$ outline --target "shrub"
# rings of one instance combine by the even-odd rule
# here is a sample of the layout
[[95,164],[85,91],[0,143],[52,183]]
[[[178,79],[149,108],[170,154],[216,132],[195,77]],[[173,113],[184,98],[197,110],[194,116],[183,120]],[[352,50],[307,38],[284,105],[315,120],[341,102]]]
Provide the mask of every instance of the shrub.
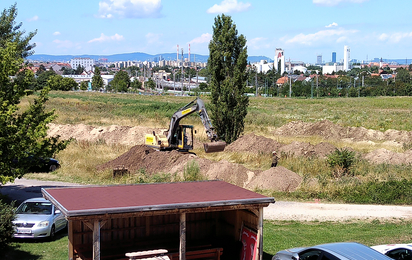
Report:
[[0,250],[1,250],[7,247],[11,241],[14,230],[12,225],[12,221],[15,219],[14,204],[9,205],[5,203],[3,203],[0,199]]
[[199,181],[204,180],[204,178],[200,173],[200,169],[198,164],[195,160],[191,160],[193,161],[188,162],[184,169],[183,175],[184,181]]
[[340,177],[345,174],[349,172],[351,167],[354,163],[356,160],[355,155],[356,155],[354,151],[351,151],[345,148],[346,149],[336,149],[335,151],[328,155],[327,160],[328,165],[333,169],[335,175],[339,175],[334,177]]

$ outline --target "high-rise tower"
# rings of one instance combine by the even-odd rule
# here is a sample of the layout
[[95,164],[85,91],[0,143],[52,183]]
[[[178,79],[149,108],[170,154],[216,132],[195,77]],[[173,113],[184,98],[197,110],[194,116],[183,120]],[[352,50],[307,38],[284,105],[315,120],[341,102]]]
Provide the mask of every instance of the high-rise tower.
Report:
[[344,71],[348,71],[350,68],[349,64],[350,58],[350,50],[349,46],[344,46]]
[[285,71],[285,62],[284,53],[283,49],[279,48],[276,48],[276,50],[274,60],[274,67],[276,71],[280,72],[281,76]]

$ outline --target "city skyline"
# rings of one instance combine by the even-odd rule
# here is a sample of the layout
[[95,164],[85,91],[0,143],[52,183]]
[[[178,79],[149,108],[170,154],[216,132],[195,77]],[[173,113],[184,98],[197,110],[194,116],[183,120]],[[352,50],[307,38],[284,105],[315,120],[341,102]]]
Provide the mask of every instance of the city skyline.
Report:
[[[29,33],[37,29],[37,33],[32,42],[36,43],[35,54],[64,55],[109,55],[123,53],[143,52],[150,54],[177,52],[177,44],[186,54],[190,43],[191,52],[208,56],[208,43],[212,37],[214,20],[216,16],[221,14],[230,15],[239,32],[247,38],[248,55],[253,56],[265,56],[273,60],[276,48],[283,48],[286,60],[298,60],[310,63],[316,63],[317,55],[322,55],[325,62],[333,60],[331,54],[335,51],[337,61],[343,60],[343,45],[351,46],[351,59],[364,60],[371,60],[375,58],[394,59],[412,59],[409,46],[412,41],[411,21],[407,20],[412,1],[398,1],[390,2],[379,0],[328,0],[292,1],[225,0],[193,2],[185,0],[168,1],[154,0],[101,0],[60,2],[45,0],[35,6],[31,0],[17,1],[18,14],[15,20],[17,24],[23,22],[22,29]],[[8,9],[16,0],[4,0],[3,9]]]

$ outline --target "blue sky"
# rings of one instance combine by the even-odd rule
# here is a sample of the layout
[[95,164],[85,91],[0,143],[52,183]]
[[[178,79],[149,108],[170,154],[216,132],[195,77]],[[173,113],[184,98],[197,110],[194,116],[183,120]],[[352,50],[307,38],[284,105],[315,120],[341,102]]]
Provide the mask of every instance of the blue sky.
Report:
[[230,15],[237,27],[239,34],[246,36],[249,56],[263,55],[273,59],[276,47],[284,49],[286,59],[315,63],[317,55],[322,55],[325,62],[331,61],[331,53],[336,51],[338,60],[343,59],[343,49],[346,44],[351,48],[351,58],[361,60],[380,58],[412,59],[412,21],[411,17],[412,1],[408,0],[270,0],[142,0],[89,0],[79,1],[43,0],[34,2],[30,0],[2,0],[2,11],[17,2],[18,14],[16,21],[23,23],[23,29],[27,31],[38,31],[33,40],[37,45],[35,49],[36,54],[64,55],[62,54],[79,55],[87,54],[102,55],[137,52],[143,52],[151,54],[166,53],[175,53],[178,44],[187,54],[190,43],[192,53],[208,55],[208,43],[212,36],[212,27],[216,16],[221,14]]

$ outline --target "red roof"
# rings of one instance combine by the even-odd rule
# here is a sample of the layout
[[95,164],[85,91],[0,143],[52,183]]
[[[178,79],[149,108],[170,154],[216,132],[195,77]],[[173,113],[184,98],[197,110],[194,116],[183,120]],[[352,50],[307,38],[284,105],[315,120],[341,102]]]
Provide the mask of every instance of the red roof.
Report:
[[67,216],[74,216],[113,213],[119,213],[145,211],[216,206],[267,203],[273,203],[274,199],[222,181],[206,181],[204,182],[186,182],[147,184],[126,185],[108,186],[89,186],[65,188],[54,188],[42,189],[43,196],[53,202]]

